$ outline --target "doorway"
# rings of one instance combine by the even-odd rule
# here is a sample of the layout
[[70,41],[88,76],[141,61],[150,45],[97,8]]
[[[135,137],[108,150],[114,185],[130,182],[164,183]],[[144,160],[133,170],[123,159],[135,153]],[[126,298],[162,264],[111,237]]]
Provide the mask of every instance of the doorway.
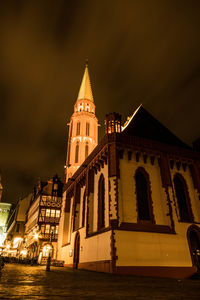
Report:
[[73,268],[79,269],[78,268],[79,261],[80,245],[80,235],[78,231],[75,237],[74,246],[74,255],[73,264]]
[[190,251],[193,264],[193,266],[196,266],[199,273],[200,271],[200,230],[197,226],[193,225],[189,227],[188,230],[187,234]]

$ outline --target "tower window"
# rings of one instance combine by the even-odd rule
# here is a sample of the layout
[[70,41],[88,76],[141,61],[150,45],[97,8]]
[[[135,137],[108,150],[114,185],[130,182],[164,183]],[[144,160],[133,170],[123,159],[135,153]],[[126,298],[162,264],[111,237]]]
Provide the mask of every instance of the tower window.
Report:
[[77,142],[75,150],[75,163],[78,163],[79,149],[79,145]]
[[180,221],[185,222],[191,222],[193,221],[193,217],[191,207],[191,205],[188,192],[186,183],[184,179],[180,174],[176,174],[174,177],[174,183],[176,195],[177,200],[178,204],[179,211]]
[[78,122],[77,125],[76,130],[76,134],[77,136],[80,135],[80,122]]
[[89,147],[88,142],[86,142],[85,149],[85,160],[87,158],[89,151]]
[[86,123],[86,136],[89,136],[90,128],[90,124],[88,123]]

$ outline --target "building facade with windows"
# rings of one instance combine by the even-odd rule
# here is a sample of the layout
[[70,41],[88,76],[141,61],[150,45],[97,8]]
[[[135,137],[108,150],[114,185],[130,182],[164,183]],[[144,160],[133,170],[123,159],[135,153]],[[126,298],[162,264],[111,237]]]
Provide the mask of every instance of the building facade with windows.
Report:
[[58,227],[60,219],[60,213],[62,201],[62,191],[63,185],[57,175],[47,182],[39,181],[37,188],[35,190],[28,209],[27,214],[25,234],[25,244],[28,251],[28,256],[36,260],[40,263],[45,263],[50,251],[52,259],[57,259],[57,249]]
[[18,201],[15,207],[11,212],[8,219],[7,226],[7,234],[5,243],[6,247],[4,251],[4,255],[15,257],[19,257],[22,255],[20,251],[26,251],[23,246],[24,246],[25,220],[26,222],[26,213],[33,195],[32,193]]
[[200,269],[200,153],[187,145],[178,138],[141,106],[140,106],[122,127],[121,122],[121,116],[115,113],[106,116],[106,133],[103,139],[90,154],[66,184],[64,189],[62,219],[60,226],[58,258],[65,261],[65,265],[73,267],[113,273],[169,277],[189,277]]
[[3,251],[4,247],[4,242],[6,238],[7,232],[7,223],[9,215],[11,208],[12,205],[9,203],[2,202],[2,198],[3,188],[1,180],[1,173],[0,176],[0,254]]

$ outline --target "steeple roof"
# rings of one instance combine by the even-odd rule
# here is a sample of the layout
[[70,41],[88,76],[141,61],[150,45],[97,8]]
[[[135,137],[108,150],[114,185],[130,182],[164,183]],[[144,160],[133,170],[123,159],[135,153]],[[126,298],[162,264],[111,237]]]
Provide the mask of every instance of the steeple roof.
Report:
[[94,102],[93,97],[91,86],[89,74],[88,69],[88,64],[86,63],[85,69],[81,84],[77,100],[83,100],[81,99],[91,100],[89,101]]

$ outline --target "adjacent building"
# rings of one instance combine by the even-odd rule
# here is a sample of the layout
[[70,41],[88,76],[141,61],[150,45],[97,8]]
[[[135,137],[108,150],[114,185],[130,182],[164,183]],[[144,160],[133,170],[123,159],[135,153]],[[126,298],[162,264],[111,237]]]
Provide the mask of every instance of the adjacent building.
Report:
[[53,179],[46,182],[40,181],[35,189],[27,212],[25,228],[25,244],[28,251],[28,257],[32,259],[36,260],[40,263],[45,263],[50,251],[50,254],[53,260],[57,258],[57,249],[58,227],[60,219],[60,215],[62,200],[62,192],[63,184],[56,174]]
[[1,202],[2,198],[3,188],[1,181],[1,174],[0,177],[0,252],[2,251],[4,247],[3,247],[5,239],[6,239],[7,226],[7,222],[10,210],[12,205],[9,203]]
[[8,256],[17,257],[26,256],[27,252],[25,245],[24,237],[25,229],[26,213],[33,195],[31,192],[30,194],[23,198],[18,201],[15,207],[11,212],[8,219],[7,226],[7,235],[5,243],[6,247],[4,255]]

